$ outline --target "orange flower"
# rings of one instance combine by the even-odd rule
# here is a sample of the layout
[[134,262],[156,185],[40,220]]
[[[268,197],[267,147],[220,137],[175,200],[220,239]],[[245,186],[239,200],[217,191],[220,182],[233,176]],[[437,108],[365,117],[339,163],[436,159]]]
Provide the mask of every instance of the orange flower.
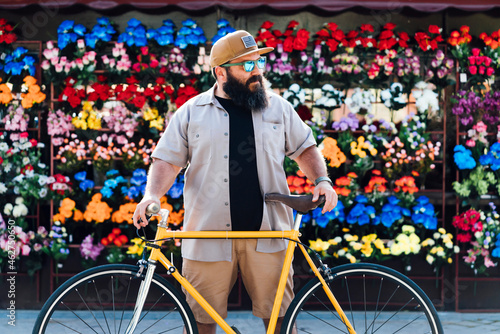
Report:
[[[13,95],[11,91],[11,90],[7,84],[0,84],[0,103],[4,104],[8,104],[12,101],[14,96]],[[0,81],[1,83],[1,78]]]
[[339,168],[346,160],[346,156],[340,149],[337,144],[337,141],[330,137],[328,137],[323,140],[323,148],[321,152],[326,159],[329,160],[329,166]]
[[351,192],[351,190],[347,188],[334,186],[334,189],[339,196],[349,196],[349,195]]
[[184,209],[182,209],[177,212],[170,212],[170,214],[168,218],[168,224],[172,224],[176,226],[177,226],[183,222],[184,214]]
[[335,185],[340,186],[349,186],[351,183],[352,179],[346,176],[338,178],[335,181]]
[[22,106],[26,109],[28,109],[32,107],[34,103],[40,103],[44,101],[47,96],[41,92],[40,87],[36,83],[36,79],[31,76],[26,76],[23,81],[28,88],[28,93],[20,94],[23,99],[21,102]]
[[357,174],[353,172],[349,172],[347,175],[348,177],[352,179],[357,178],[358,178]]
[[132,224],[133,222],[133,215],[135,211],[137,204],[138,203],[132,202],[128,203],[127,203],[120,206],[119,210],[113,213],[111,218],[112,222],[121,223],[126,222],[124,223]]
[[414,178],[410,176],[405,176],[395,181],[396,186],[394,190],[395,192],[399,192],[401,191],[405,193],[409,193],[412,194],[418,192],[418,188],[416,186]]
[[378,176],[372,176],[372,177],[369,182],[369,184],[365,187],[365,191],[366,193],[370,193],[374,191],[383,192],[385,192],[387,189],[386,185],[387,181],[385,178]]
[[106,220],[110,219],[112,210],[107,203],[101,201],[102,197],[102,193],[98,193],[93,196],[91,202],[87,206],[85,213],[83,215],[84,219],[88,222],[94,221],[98,223],[102,223]]
[[84,219],[83,214],[80,210],[76,209],[73,216],[73,220],[76,221],[82,221]]

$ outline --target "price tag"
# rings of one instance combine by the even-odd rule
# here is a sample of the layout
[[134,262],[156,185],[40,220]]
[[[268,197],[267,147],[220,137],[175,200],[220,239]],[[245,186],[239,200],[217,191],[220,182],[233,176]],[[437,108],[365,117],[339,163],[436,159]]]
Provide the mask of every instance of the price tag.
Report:
[[460,73],[460,82],[462,83],[466,83],[467,81],[467,74],[465,73]]

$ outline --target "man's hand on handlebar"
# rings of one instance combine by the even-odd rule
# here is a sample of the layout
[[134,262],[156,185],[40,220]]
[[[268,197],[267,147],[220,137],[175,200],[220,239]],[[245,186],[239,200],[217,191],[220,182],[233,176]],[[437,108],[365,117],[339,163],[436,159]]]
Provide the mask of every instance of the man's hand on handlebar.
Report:
[[144,197],[141,201],[137,206],[133,216],[133,223],[136,228],[139,229],[148,225],[148,220],[146,216],[146,211],[149,205],[153,203],[156,203],[159,207],[160,205],[160,200],[157,198],[150,196],[148,197]]
[[322,214],[332,210],[337,205],[338,199],[337,193],[335,191],[331,185],[327,182],[321,182],[315,187],[313,195],[313,202],[317,201],[318,200],[320,195],[324,195],[325,197],[325,203],[322,210]]

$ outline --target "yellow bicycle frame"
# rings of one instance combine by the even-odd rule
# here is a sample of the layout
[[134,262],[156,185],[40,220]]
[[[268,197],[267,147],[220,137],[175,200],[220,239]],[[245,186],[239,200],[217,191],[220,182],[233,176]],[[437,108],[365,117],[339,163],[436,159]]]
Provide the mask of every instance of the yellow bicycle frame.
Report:
[[[267,332],[269,334],[274,333],[277,322],[288,275],[293,257],[295,242],[299,242],[299,232],[295,230],[283,231],[251,231],[247,232],[233,231],[168,231],[165,226],[158,225],[158,229],[156,235],[154,243],[160,247],[152,249],[149,260],[158,261],[170,271],[172,275],[184,288],[216,322],[226,333],[237,334],[201,295],[177,270],[161,251],[162,240],[169,239],[286,239],[290,239],[287,249],[284,264],[282,270]],[[303,254],[314,273],[318,277],[322,284],[323,288],[335,309],[345,324],[350,334],[356,333],[341,307],[327,285],[321,274],[305,249],[300,243],[298,244]]]

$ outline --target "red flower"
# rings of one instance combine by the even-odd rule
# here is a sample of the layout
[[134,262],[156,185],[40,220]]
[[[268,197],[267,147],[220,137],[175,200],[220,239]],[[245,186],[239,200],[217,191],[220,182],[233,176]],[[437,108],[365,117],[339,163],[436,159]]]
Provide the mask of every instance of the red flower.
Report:
[[32,138],[34,139],[30,139],[29,142],[31,143],[32,147],[36,147],[38,143],[36,139]]
[[298,26],[299,24],[300,23],[294,20],[293,20],[288,24],[287,29],[292,29]]
[[388,30],[392,30],[397,26],[393,23],[390,23],[390,22],[386,24],[385,24],[383,28]]
[[274,24],[275,23],[268,21],[266,21],[262,24],[261,29],[266,29],[266,30],[271,28]]
[[435,34],[440,34],[442,29],[440,28],[436,25],[430,25],[429,28],[429,32]]
[[3,162],[3,159],[4,158],[0,157],[0,166]]
[[365,32],[374,32],[374,29],[372,25],[370,24],[362,24],[360,28],[361,31],[363,32],[367,31]]
[[139,82],[139,80],[133,75],[128,78],[126,78],[126,80],[127,84],[131,85],[134,84],[138,84]]
[[314,117],[313,116],[310,110],[307,106],[303,105],[300,105],[298,108],[297,113],[299,116],[303,121],[310,120]]

